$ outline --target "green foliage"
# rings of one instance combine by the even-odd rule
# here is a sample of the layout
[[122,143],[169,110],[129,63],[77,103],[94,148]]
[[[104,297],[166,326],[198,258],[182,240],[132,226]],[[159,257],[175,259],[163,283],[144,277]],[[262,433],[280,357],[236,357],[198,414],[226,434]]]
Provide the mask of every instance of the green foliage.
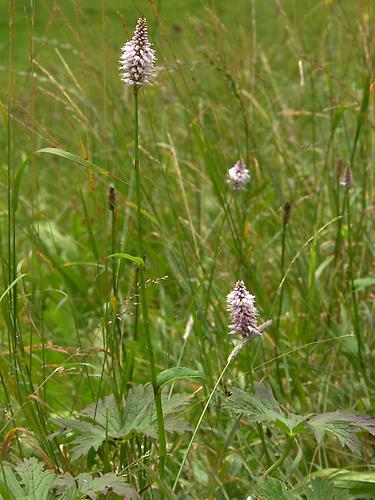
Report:
[[367,287],[374,286],[375,286],[375,277],[371,276],[368,277],[355,279],[353,283],[356,291],[359,291]]
[[227,409],[234,414],[247,416],[252,421],[260,423],[275,423],[284,433],[295,435],[302,431],[304,427],[304,423],[310,417],[296,415],[288,412],[281,407],[274,397],[271,387],[265,384],[254,383],[255,392],[252,396],[246,392],[231,386],[231,395],[223,400],[223,407]]
[[142,258],[138,257],[125,253],[116,253],[108,256],[110,258],[120,258],[134,262],[138,267],[143,268],[144,266],[144,262]]
[[58,148],[44,148],[35,152],[36,155],[41,153],[45,154],[49,154],[66,159],[75,164],[83,167],[87,169],[94,169],[97,173],[106,177],[110,177],[112,175],[108,171],[99,166],[76,155],[63,150]]
[[[107,397],[97,403],[93,403],[80,412],[77,418],[72,419],[62,418],[53,419],[55,423],[63,428],[63,431],[73,435],[72,444],[72,459],[75,460],[87,454],[92,447],[96,452],[107,440],[111,442],[119,441],[126,442],[138,435],[143,435],[153,438],[157,438],[157,423],[152,386],[137,385],[130,389],[123,408],[118,406],[113,395]],[[164,394],[162,400],[165,419],[165,429],[170,432],[182,432],[190,429],[189,425],[178,415],[188,402],[190,397],[183,395],[174,395],[169,398]]]
[[38,462],[36,458],[32,457],[24,460],[15,465],[7,463],[3,463],[2,469],[3,473],[0,482],[4,499],[10,498],[16,500],[46,500],[54,498],[58,498],[62,500],[74,500],[88,498],[95,500],[98,498],[98,494],[103,494],[114,493],[130,500],[139,500],[140,497],[134,488],[127,484],[123,477],[110,473],[96,477],[88,473],[83,473],[75,477],[68,473],[61,475],[57,475],[49,470],[45,470],[44,463]]
[[283,500],[296,500],[296,496],[292,492],[288,490],[286,486],[280,481],[271,477],[260,477],[256,479],[256,486],[255,490],[256,498],[260,500],[276,500],[274,499]]
[[375,420],[363,415],[353,415],[340,411],[321,414],[314,416],[309,422],[309,426],[311,426],[314,432],[316,438],[319,444],[321,443],[325,433],[329,433],[336,437],[343,446],[347,446],[353,453],[360,453],[361,447],[361,443],[355,434],[359,431],[365,431],[375,436]]
[[2,467],[2,486],[6,488],[13,498],[17,500],[46,500],[49,498],[49,492],[55,480],[55,474],[49,470],[45,470],[44,465],[35,458],[25,459],[14,466],[4,463]]
[[204,379],[204,375],[199,371],[184,367],[174,367],[160,372],[157,376],[157,387],[160,391],[162,387],[177,380],[182,379],[200,379],[200,380]]
[[[350,499],[374,499],[374,421],[358,414],[374,415],[375,346],[373,201],[374,197],[374,80],[373,36],[374,2],[345,0],[238,0],[234,2],[193,0],[11,1],[0,1],[0,113],[2,117],[0,139],[0,407],[2,463],[19,498],[27,494],[22,478],[8,462],[34,456],[49,467],[40,474],[70,470],[58,492],[66,498],[84,497],[84,478],[93,483],[113,472],[127,473],[145,500],[157,497],[243,499],[258,477],[274,476],[258,483],[272,498],[294,495],[297,500],[338,493],[332,487],[349,491]],[[139,14],[145,14],[157,59],[154,84],[139,91],[139,158],[143,253],[137,251],[137,211],[134,162],[134,93],[120,81],[117,69],[121,46],[129,39]],[[272,327],[234,359],[218,381],[232,348],[242,342],[239,336],[229,336],[225,297],[239,278],[256,298],[260,322],[272,319]],[[195,391],[194,404],[187,405],[184,396],[163,397],[167,454],[156,440],[158,433],[151,387],[137,386],[151,381],[146,329],[151,336],[158,388],[172,393],[173,385],[201,387]],[[241,157],[252,175],[246,192],[232,192],[226,182],[227,170]],[[223,411],[213,404],[218,387],[253,387],[253,380],[271,384],[255,384],[254,395],[232,389]],[[340,184],[346,165],[352,166],[352,186],[346,189]],[[160,477],[159,458],[165,459],[165,476]],[[104,484],[90,495],[105,496]],[[109,205],[108,188],[112,187],[115,203]],[[2,497],[12,497],[1,483]],[[328,483],[310,482],[311,477],[324,479]],[[47,494],[52,498],[58,494],[53,486]],[[192,428],[194,433],[170,432]]]
[[353,498],[362,498],[373,499],[375,496],[375,471],[369,470],[370,471],[354,470],[330,468],[328,469],[323,469],[316,472],[315,476],[323,478],[328,478],[333,481],[336,487],[342,490],[347,489],[352,497]]
[[349,500],[349,492],[346,490],[339,490],[334,488],[334,485],[326,481],[319,479],[313,479],[310,486],[305,489],[305,493],[307,500]]
[[243,415],[247,417],[252,421],[260,423],[273,423],[281,430],[285,433],[291,435],[296,435],[307,428],[311,428],[315,435],[318,444],[321,444],[325,433],[335,436],[343,446],[347,446],[352,452],[359,453],[361,448],[361,443],[355,434],[359,431],[363,431],[375,435],[375,420],[367,416],[361,415],[352,415],[341,411],[331,412],[315,415],[309,414],[305,416],[296,415],[286,411],[275,399],[272,390],[269,385],[258,383],[254,383],[255,393],[252,395],[246,392],[236,388],[231,388],[231,395],[227,397],[223,400],[223,407],[232,413],[238,415]]
[[[270,477],[258,477],[256,480],[256,485],[254,493],[256,494],[256,500],[297,500],[301,499],[301,496],[291,490],[280,480]],[[349,500],[349,491],[334,488],[334,485],[327,481],[319,479],[313,479],[310,485],[307,486],[304,491],[304,498],[307,500]]]
[[105,495],[114,494],[129,500],[139,500],[140,497],[136,490],[127,484],[123,478],[112,473],[107,473],[97,477],[93,477],[93,474],[85,473],[79,474],[76,478],[67,473],[57,478],[54,484],[58,500],[74,500],[78,498],[82,499],[87,498],[94,500],[102,497],[98,495]]

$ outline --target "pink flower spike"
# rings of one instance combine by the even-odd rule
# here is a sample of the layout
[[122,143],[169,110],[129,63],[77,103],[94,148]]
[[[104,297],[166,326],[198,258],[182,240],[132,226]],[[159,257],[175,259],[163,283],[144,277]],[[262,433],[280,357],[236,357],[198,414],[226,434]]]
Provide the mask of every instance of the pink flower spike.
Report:
[[234,191],[241,191],[239,190],[245,191],[250,180],[250,175],[249,171],[246,166],[242,161],[243,160],[238,160],[234,166],[228,170],[228,175],[227,182],[231,187]]
[[126,43],[122,48],[122,54],[120,60],[120,71],[121,79],[130,86],[133,86],[137,89],[142,86],[150,83],[151,76],[152,78],[155,59],[155,53],[148,38],[147,25],[145,17],[139,17],[134,34],[131,40]]
[[249,293],[242,280],[237,282],[232,292],[227,295],[227,304],[231,317],[230,334],[240,333],[243,337],[254,338],[261,335],[256,324],[257,316],[258,314],[255,305],[254,296]]

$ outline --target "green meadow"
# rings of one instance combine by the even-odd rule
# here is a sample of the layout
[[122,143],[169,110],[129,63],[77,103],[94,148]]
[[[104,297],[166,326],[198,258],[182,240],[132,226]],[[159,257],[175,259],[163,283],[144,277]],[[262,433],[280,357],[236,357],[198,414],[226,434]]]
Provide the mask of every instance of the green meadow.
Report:
[[[5,500],[94,499],[346,500],[375,498],[375,403],[374,144],[375,108],[374,3],[368,0],[1,0],[0,5],[0,366],[0,498]],[[122,46],[132,38],[139,16],[145,16],[156,59],[150,85],[131,86],[121,81],[119,66]],[[239,313],[228,296],[240,280],[255,300],[256,315],[241,301]],[[241,159],[251,180],[239,190],[231,183],[228,171]],[[228,335],[239,315],[255,327]]]

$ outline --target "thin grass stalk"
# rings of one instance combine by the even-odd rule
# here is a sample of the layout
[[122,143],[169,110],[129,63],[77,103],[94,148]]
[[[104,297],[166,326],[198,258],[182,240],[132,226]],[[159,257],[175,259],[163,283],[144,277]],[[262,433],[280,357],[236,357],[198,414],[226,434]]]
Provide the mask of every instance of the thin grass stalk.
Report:
[[112,374],[112,380],[114,385],[114,389],[116,401],[120,402],[121,394],[118,388],[119,386],[117,374],[118,350],[114,340],[114,316],[111,298],[111,287],[109,277],[108,264],[108,260],[106,260],[105,267],[105,281],[104,292],[106,300],[105,301],[104,314],[103,337],[104,355],[99,387],[96,403],[95,414],[96,414],[98,402],[99,402],[105,365],[107,365],[108,372]]
[[[117,316],[118,300],[116,274],[116,260],[112,258],[111,261],[111,282],[107,281],[108,298],[107,303],[107,308],[110,302],[110,315],[111,321],[106,321],[107,336],[110,342],[110,347],[112,368],[112,372],[117,392],[116,398],[119,402],[122,392],[122,382],[118,382],[118,378],[121,378],[121,374],[117,375],[117,367],[122,366],[120,365],[121,359],[120,351],[117,347],[118,343],[116,340],[121,338],[121,334]],[[111,236],[110,249],[112,255],[116,252],[115,247],[115,207],[110,207],[111,217],[110,225]],[[108,270],[106,266],[106,274],[108,278]],[[121,387],[120,393],[118,390],[119,384]]]
[[176,477],[171,491],[175,491],[188,456],[197,433],[200,428],[202,422],[205,414],[214,395],[224,375],[232,360],[233,359],[228,359],[228,360],[222,371],[217,379],[213,388],[208,398],[200,416],[196,425],[181,463]]
[[[112,318],[111,327],[111,335],[113,347],[113,354],[118,356],[118,360],[113,356],[112,363],[116,366],[121,367],[121,362],[124,362],[125,356],[125,351],[123,348],[121,353],[115,347],[118,343],[118,339],[121,339],[121,328],[118,316],[119,301],[118,290],[117,272],[118,264],[116,264],[116,259],[111,259],[111,276],[112,280],[111,285],[112,289],[111,302],[111,314]],[[116,192],[114,186],[110,186],[108,196],[108,206],[110,214],[110,227],[111,235],[110,233],[111,241],[110,245],[111,255],[116,252],[116,239],[117,234],[116,227],[117,222],[116,199]],[[122,382],[121,387],[120,394],[124,393],[123,392]]]
[[[138,339],[139,311],[139,302],[140,298],[139,287],[139,271],[138,266],[135,271],[134,283],[135,297],[134,323],[133,324],[133,340],[136,342]],[[133,380],[132,379],[134,366],[134,362],[132,360],[131,365],[129,372],[129,381]]]
[[13,64],[13,46],[14,28],[13,24],[14,2],[10,0],[8,4],[9,26],[9,53],[8,66],[9,70],[8,87],[7,118],[7,217],[8,230],[7,239],[8,246],[7,250],[8,256],[8,287],[11,283],[15,284],[9,289],[8,300],[8,346],[10,361],[13,357],[13,364],[14,376],[16,380],[16,390],[19,401],[23,399],[20,388],[26,388],[26,382],[24,374],[23,361],[26,371],[26,375],[29,382],[31,391],[33,392],[31,376],[27,366],[23,345],[22,335],[19,326],[17,310],[18,310],[17,299],[18,294],[17,289],[16,239],[16,217],[15,208],[12,197],[13,191],[15,173],[13,153],[14,153],[14,137],[12,142],[12,133],[11,126],[13,119],[12,107],[14,103],[14,97],[11,90],[15,87]]
[[[31,115],[31,145],[32,151],[36,151],[37,147],[35,125],[35,104],[37,83],[36,74],[34,70],[34,31],[35,15],[34,2],[30,0],[30,11],[28,15],[25,11],[28,26],[29,38],[29,59],[31,71],[30,113]],[[36,158],[33,154],[31,161],[31,211],[33,224],[35,223],[36,215],[36,205],[38,189],[38,181],[36,163]],[[42,352],[42,376],[44,381],[46,378],[46,364],[45,341],[43,321],[43,311],[41,311],[41,330]],[[36,288],[33,283],[31,286],[31,297],[29,301],[30,315],[33,319],[36,313]],[[30,321],[29,346],[29,372],[32,373],[33,349],[33,325]],[[36,252],[33,246],[31,261],[31,270],[35,271],[35,264],[34,260]],[[43,387],[43,395],[44,401],[47,401],[47,389],[46,384]]]
[[[16,424],[15,416],[10,395],[8,391],[6,382],[3,376],[3,372],[0,364],[0,376],[1,384],[3,388],[7,405],[9,409],[10,418],[9,421],[13,421],[13,422],[15,426]],[[21,445],[19,437],[17,432],[16,437],[16,441],[20,459],[23,459],[24,455],[23,449]],[[0,464],[2,464],[2,460],[0,460]]]
[[[341,240],[342,227],[346,203],[346,198],[348,195],[347,190],[345,190],[343,203],[341,211],[340,208],[340,186],[339,179],[336,180],[337,198],[337,228],[335,240],[334,253],[334,264],[333,281],[338,271],[338,260],[340,252]],[[334,297],[331,297],[327,317],[327,325],[329,329],[332,323],[332,318],[334,310]]]
[[[12,210],[12,165],[11,142],[11,119],[12,115],[11,104],[12,75],[13,41],[13,1],[10,0],[8,5],[9,23],[9,58],[8,62],[9,66],[8,92],[7,115],[7,246],[8,268],[8,278],[7,287],[13,282],[13,268],[12,239],[12,217],[14,213]],[[13,296],[14,292],[13,288],[9,290],[8,299],[8,348],[10,360],[13,358],[13,368],[16,381],[17,391],[19,387],[16,354],[16,336],[14,328],[14,310],[12,315]]]
[[[271,456],[266,441],[262,423],[257,421],[256,426],[257,433],[261,442],[268,467],[269,466],[271,465]],[[254,391],[254,378],[253,374],[252,365],[248,373],[248,379]],[[278,359],[276,359],[276,362],[278,362]],[[247,388],[247,383],[246,386]]]
[[[114,207],[110,210],[111,216],[111,254],[114,254],[116,251],[116,214],[115,207]],[[115,259],[112,259],[112,285],[113,295],[116,300],[116,307],[117,305],[117,291],[116,268],[116,263]]]
[[[285,284],[282,285],[279,296],[278,307],[275,332],[276,331],[274,352],[276,360],[276,371],[280,390],[282,394],[284,394],[282,384],[282,380],[279,361],[278,357],[279,355],[279,349],[280,327],[280,321],[282,310],[283,304],[283,300]],[[280,265],[281,279],[283,279],[285,270],[285,249],[286,243],[287,221],[283,221],[282,230],[282,237],[281,252]]]
[[[194,329],[201,345],[200,354],[205,370],[209,377],[211,377],[212,372],[210,356],[208,356],[208,352],[202,327],[202,313],[197,298],[197,290],[194,285],[195,281],[191,276],[191,270],[188,264],[188,260],[183,240],[181,236],[181,225],[171,194],[171,190],[165,170],[161,169],[169,204],[169,208],[172,214],[175,225],[179,248],[181,253],[183,269],[185,273],[187,288],[194,306],[192,312]],[[157,144],[156,135],[152,120],[149,121],[152,128],[153,136],[155,144]],[[159,161],[160,165],[164,164],[159,145],[156,151],[158,151]],[[226,211],[223,223],[227,216]],[[204,267],[201,271],[205,272]],[[196,264],[201,265],[199,261]]]
[[359,361],[362,373],[366,383],[368,383],[366,369],[363,357],[363,348],[364,350],[363,341],[360,331],[360,323],[359,318],[357,298],[354,283],[354,264],[353,262],[354,258],[353,253],[351,221],[351,208],[349,190],[346,196],[347,224],[348,238],[348,266],[349,282],[351,296],[352,314],[352,318],[355,336],[356,336],[358,352]]
[[[159,457],[159,475],[161,480],[164,479],[166,452],[166,440],[162,404],[161,395],[161,391],[158,390],[156,376],[156,371],[153,348],[149,328],[149,320],[144,268],[140,266],[139,270],[140,292],[144,331],[149,358],[151,377],[154,395],[158,429]],[[143,245],[142,218],[142,203],[139,158],[139,117],[138,94],[138,88],[134,87],[134,109],[135,131],[134,158],[135,180],[136,202],[137,236],[137,247],[139,256],[144,256]],[[160,490],[160,498],[164,499],[164,494]]]

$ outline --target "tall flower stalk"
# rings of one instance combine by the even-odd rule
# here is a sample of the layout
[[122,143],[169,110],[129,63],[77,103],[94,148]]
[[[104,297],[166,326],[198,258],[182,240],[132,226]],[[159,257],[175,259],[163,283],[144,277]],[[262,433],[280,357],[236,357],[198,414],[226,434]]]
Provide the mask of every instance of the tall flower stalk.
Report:
[[[137,247],[138,256],[144,257],[142,217],[142,206],[141,179],[139,157],[139,91],[142,86],[149,83],[153,72],[153,66],[155,58],[154,52],[149,41],[147,31],[147,24],[145,18],[141,16],[137,23],[133,38],[123,46],[120,62],[121,77],[124,82],[133,87],[134,99],[134,161],[136,205]],[[144,330],[148,353],[151,376],[151,382],[153,387],[158,427],[159,459],[159,479],[164,480],[164,475],[166,455],[166,440],[161,395],[158,389],[157,384],[155,361],[149,326],[149,319],[144,267],[140,267],[139,274],[140,296]],[[164,498],[162,490],[159,497]]]
[[[284,292],[285,288],[284,283],[280,291],[278,306],[278,310],[275,328],[276,332],[275,345],[274,351],[276,360],[276,369],[278,378],[279,386],[281,393],[284,393],[282,384],[282,380],[279,361],[278,357],[279,355],[280,324],[281,317],[283,305]],[[288,223],[290,218],[291,210],[291,206],[290,202],[285,202],[283,206],[282,219],[282,241],[281,250],[280,269],[281,279],[285,278],[284,277],[285,271],[285,261],[286,239]]]
[[[234,348],[228,356],[226,364],[218,377],[202,411],[194,430],[182,460],[172,488],[172,492],[176,490],[182,472],[196,436],[209,406],[214,395],[229,366],[244,348],[272,325],[272,320],[267,321],[259,326],[256,324],[258,314],[256,309],[254,296],[249,293],[243,281],[237,281],[233,289],[226,297],[227,308],[230,315],[231,324],[229,326],[231,335],[237,333],[242,335],[242,339]],[[269,461],[268,452],[262,431],[261,438],[262,444],[265,448],[266,455]]]
[[350,199],[350,189],[353,183],[352,174],[350,166],[347,166],[344,173],[343,179],[340,184],[346,189],[345,197],[347,218],[348,251],[348,275],[352,309],[352,318],[355,336],[356,335],[359,362],[362,373],[366,383],[368,382],[367,377],[366,369],[363,357],[363,352],[364,348],[360,330],[360,325],[357,298],[354,283],[354,262],[352,238],[351,206]]

